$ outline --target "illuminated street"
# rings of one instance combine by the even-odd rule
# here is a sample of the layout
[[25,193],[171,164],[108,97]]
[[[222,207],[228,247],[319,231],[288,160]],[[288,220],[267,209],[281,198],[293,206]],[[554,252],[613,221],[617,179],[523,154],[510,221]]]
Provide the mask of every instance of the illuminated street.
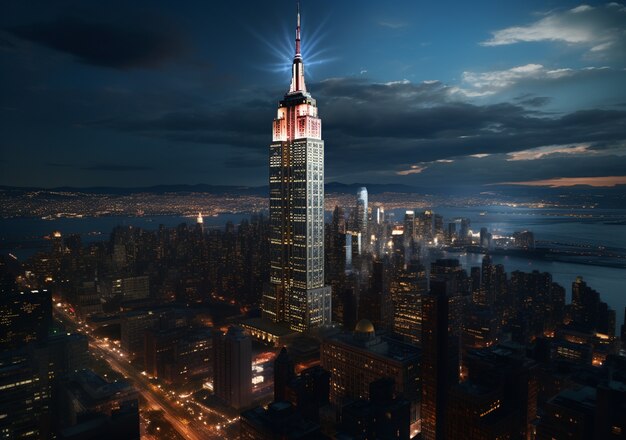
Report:
[[72,315],[67,307],[57,305],[54,309],[55,317],[70,329],[88,335],[90,352],[93,356],[100,357],[115,371],[130,379],[148,404],[149,408],[140,408],[144,410],[159,410],[163,412],[163,416],[179,434],[185,438],[194,440],[209,439],[220,439],[224,437],[224,431],[234,426],[239,417],[230,418],[217,410],[209,408],[195,401],[192,396],[176,396],[174,392],[164,390],[162,386],[151,383],[149,379],[132,365],[131,361],[125,359],[124,353],[113,342],[95,338],[91,333],[87,325],[78,321],[76,317]]

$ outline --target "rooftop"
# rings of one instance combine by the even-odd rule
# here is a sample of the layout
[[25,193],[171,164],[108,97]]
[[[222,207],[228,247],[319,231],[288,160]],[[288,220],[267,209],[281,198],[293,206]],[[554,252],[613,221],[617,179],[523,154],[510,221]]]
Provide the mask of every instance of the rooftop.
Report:
[[591,387],[583,387],[575,389],[568,389],[564,390],[556,396],[551,399],[551,402],[557,405],[568,407],[582,407],[593,410],[595,408],[596,400],[596,389]]
[[415,346],[384,335],[377,336],[368,340],[363,340],[357,332],[344,332],[329,338],[325,341],[333,342],[348,346],[358,350],[365,351],[373,355],[403,363],[416,360],[420,357],[421,350]]
[[253,328],[270,334],[279,337],[288,335],[294,332],[289,329],[264,318],[251,318],[240,322],[240,325],[245,328]]

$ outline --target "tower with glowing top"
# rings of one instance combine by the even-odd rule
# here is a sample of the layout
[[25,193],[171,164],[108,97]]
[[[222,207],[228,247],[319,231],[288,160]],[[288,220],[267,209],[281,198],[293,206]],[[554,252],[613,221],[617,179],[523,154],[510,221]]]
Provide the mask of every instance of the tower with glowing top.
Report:
[[324,285],[324,143],[321,137],[321,121],[318,116],[316,101],[306,89],[304,75],[304,67],[300,44],[300,15],[298,7],[295,48],[290,89],[278,106],[277,115],[273,123],[273,140],[270,146],[269,169],[271,241],[270,246],[271,260],[270,287],[263,295],[263,314],[275,322],[283,322],[293,330],[302,332],[314,327],[331,323],[331,287]]

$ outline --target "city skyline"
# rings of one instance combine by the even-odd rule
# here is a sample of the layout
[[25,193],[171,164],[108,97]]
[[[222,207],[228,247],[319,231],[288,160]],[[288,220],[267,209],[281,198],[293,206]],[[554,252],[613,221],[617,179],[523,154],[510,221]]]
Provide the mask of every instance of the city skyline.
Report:
[[[626,10],[622,4],[559,1],[501,5],[493,2],[455,3],[453,14],[439,6],[400,2],[388,5],[362,1],[357,9],[343,2],[302,3],[308,25],[303,51],[308,63],[309,82],[319,100],[326,104],[327,182],[395,183],[427,188],[494,190],[502,183],[564,187],[574,184],[608,187],[625,184],[624,82],[626,74],[623,53]],[[294,9],[294,2],[240,3],[237,7],[190,2],[183,9],[152,1],[145,10],[114,2],[105,12],[96,5],[73,7],[71,2],[25,9],[22,4],[11,4],[2,19],[0,61],[6,79],[2,83],[2,184],[21,186],[144,186],[180,183],[239,184],[259,186],[268,181],[263,147],[269,139],[264,123],[272,115],[275,99],[288,75],[292,48],[289,20],[281,12]]]
[[489,1],[435,5],[409,1],[317,2],[171,2],[49,3],[38,0],[33,4],[12,3],[0,20],[0,95],[0,130],[0,436],[13,439],[244,440],[483,440],[626,439],[626,88],[626,6],[620,3],[527,2],[507,5]]

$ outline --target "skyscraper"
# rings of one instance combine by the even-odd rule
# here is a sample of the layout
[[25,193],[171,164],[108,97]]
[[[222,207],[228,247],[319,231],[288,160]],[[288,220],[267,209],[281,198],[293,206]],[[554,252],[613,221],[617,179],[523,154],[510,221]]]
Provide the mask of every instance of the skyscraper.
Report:
[[239,409],[250,405],[252,398],[251,391],[252,369],[251,339],[240,328],[231,326],[225,335],[218,331],[214,336],[213,348],[214,391],[216,396],[229,406]]
[[624,322],[621,327],[621,330],[620,337],[622,344],[623,347],[626,347],[626,308],[625,306],[624,313]]
[[271,259],[270,276],[271,287],[264,295],[263,308],[265,316],[276,322],[285,322],[292,330],[301,331],[331,322],[331,287],[324,285],[324,143],[321,137],[321,124],[315,100],[306,89],[304,78],[304,66],[300,48],[300,14],[298,9],[295,47],[290,88],[280,103],[273,124],[273,140],[270,146],[269,168],[270,204],[270,255]]
[[44,289],[39,290],[3,292],[0,296],[0,351],[18,348],[29,342],[46,340],[52,324],[52,304],[51,293]]
[[44,439],[49,438],[51,387],[50,380],[52,375],[48,370],[47,359],[19,351],[0,351],[0,439]]
[[360,231],[363,237],[367,236],[368,222],[368,192],[366,187],[362,187],[357,191],[356,220],[356,228],[359,233]]
[[[444,274],[439,274],[433,279],[431,273],[431,282],[430,291],[422,296],[422,334],[421,339],[423,356],[421,373],[423,378],[422,383],[421,413],[422,419],[422,437],[426,440],[432,440],[445,438],[444,431],[447,415],[450,388],[458,383],[459,379],[460,351],[460,335],[461,327],[457,317],[462,316],[462,309],[463,297],[459,294],[458,285],[453,278],[455,273],[450,271]],[[455,260],[439,260],[438,264],[444,270],[446,261],[451,263]],[[452,268],[451,264],[446,268]]]
[[[596,291],[588,286],[580,275],[572,284],[572,315],[573,321],[583,329],[587,331],[609,331],[605,322],[608,314],[608,306],[600,301],[600,294]],[[614,323],[612,332],[614,335]]]
[[295,375],[294,364],[289,355],[285,347],[283,347],[274,361],[274,402],[282,401],[286,399],[286,391],[288,384],[293,378]]
[[199,212],[196,222],[196,230],[201,231],[199,232],[204,232],[204,225],[203,216],[201,212]]

